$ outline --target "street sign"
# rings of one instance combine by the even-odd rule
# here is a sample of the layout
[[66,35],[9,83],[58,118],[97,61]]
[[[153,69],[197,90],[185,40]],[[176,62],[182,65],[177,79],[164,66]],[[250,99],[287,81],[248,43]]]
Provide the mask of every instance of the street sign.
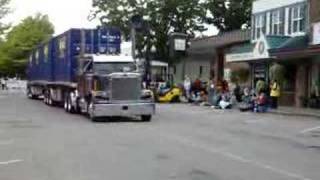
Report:
[[174,50],[177,51],[185,51],[186,49],[186,39],[175,39],[174,42]]

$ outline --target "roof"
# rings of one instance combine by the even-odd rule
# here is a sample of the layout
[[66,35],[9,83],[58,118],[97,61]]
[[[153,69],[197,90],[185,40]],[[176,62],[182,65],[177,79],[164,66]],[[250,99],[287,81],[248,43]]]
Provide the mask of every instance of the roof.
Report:
[[255,43],[245,42],[247,43],[239,44],[234,46],[229,49],[228,53],[237,54],[251,52],[253,52],[254,48],[256,44]]
[[305,35],[306,36],[297,36],[289,39],[278,48],[278,50],[285,49],[296,49],[307,48],[309,43],[309,37]]
[[[270,50],[277,49],[280,47],[281,47],[286,44],[289,40],[294,39],[287,36],[277,36],[269,35],[265,38]],[[246,42],[247,43],[238,44],[230,48],[228,53],[236,54],[253,52],[256,45],[256,43]]]
[[272,54],[280,54],[286,52],[291,52],[301,50],[308,48],[309,44],[309,37],[306,35],[302,36],[299,36],[293,37],[289,39],[283,43],[277,48],[271,49],[270,52]]
[[319,46],[315,46],[309,45],[309,37],[306,35],[302,36],[300,36],[294,37],[288,40],[284,43],[277,49],[274,49],[270,50],[270,54],[279,58],[293,58],[306,57],[316,55],[320,53],[320,49]]
[[290,39],[292,38],[288,36],[280,36],[268,35],[267,37],[266,35],[266,40],[269,46],[269,49],[276,49],[280,47],[286,42]]
[[211,56],[214,55],[216,47],[217,48],[221,48],[235,44],[240,43],[247,42],[245,41],[250,41],[250,30],[236,30],[231,32],[221,33],[219,34],[214,36],[199,38],[191,39],[191,45],[189,49],[188,50],[188,54],[191,55],[200,55],[207,54]]

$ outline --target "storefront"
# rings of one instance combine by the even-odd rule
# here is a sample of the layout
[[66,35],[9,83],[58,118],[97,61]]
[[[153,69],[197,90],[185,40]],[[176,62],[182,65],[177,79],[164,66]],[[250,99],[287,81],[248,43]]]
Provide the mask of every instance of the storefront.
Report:
[[284,68],[284,78],[281,83],[282,87],[282,95],[280,99],[280,105],[289,106],[299,106],[301,103],[301,99],[308,96],[309,89],[308,85],[303,86],[300,84],[310,84],[308,73],[311,72],[308,68],[310,68],[309,64],[310,58],[305,58],[305,54],[300,57],[296,55],[290,57],[284,54],[290,49],[296,51],[297,48],[305,50],[308,44],[307,37],[305,36],[293,37],[293,38],[282,36],[263,36],[258,41],[237,46],[230,48],[229,52],[226,56],[226,61],[229,63],[247,62],[250,66],[251,76],[251,87],[254,88],[258,80],[262,80],[269,84],[270,82],[270,76],[269,72],[272,64],[276,63],[282,65]]
[[314,43],[310,44],[309,37],[307,36],[302,36],[293,38],[288,42],[280,48],[271,50],[270,53],[272,56],[276,57],[275,62],[284,65],[286,69],[286,81],[284,84],[283,89],[284,93],[282,98],[284,102],[292,102],[295,106],[300,107],[307,107],[320,108],[320,91],[319,93],[320,85],[320,45]]
[[226,62],[230,64],[239,63],[246,63],[249,65],[251,74],[251,87],[255,87],[255,85],[258,80],[262,80],[268,83],[269,81],[269,75],[268,75],[270,63],[273,61],[273,57],[269,55],[269,50],[279,47],[282,43],[288,39],[288,37],[270,36],[263,36],[255,42],[248,42],[243,44],[232,46],[228,51],[225,56]]

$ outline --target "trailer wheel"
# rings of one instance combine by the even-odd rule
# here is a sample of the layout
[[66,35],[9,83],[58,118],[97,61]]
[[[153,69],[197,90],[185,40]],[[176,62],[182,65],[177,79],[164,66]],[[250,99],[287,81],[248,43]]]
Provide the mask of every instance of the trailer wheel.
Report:
[[74,112],[75,114],[75,109],[72,105],[72,103],[71,96],[68,96],[68,101],[67,105],[68,103],[67,110],[68,112],[73,114]]
[[141,118],[142,121],[145,122],[150,122],[152,118],[152,115],[142,115]]
[[78,98],[77,97],[76,104],[76,108],[75,109],[77,114],[81,114],[82,112],[82,110],[80,106],[80,101],[79,103],[80,99]]
[[48,103],[50,106],[54,106],[54,103],[50,94],[49,92],[48,99]]
[[64,98],[64,108],[67,113],[68,111],[68,99],[66,95]]
[[44,98],[43,96],[43,101],[46,105],[48,101],[47,100],[47,96],[45,91],[43,94]]
[[32,100],[37,99],[37,96],[33,95],[30,89],[28,89],[27,92],[27,97],[30,99],[34,99]]

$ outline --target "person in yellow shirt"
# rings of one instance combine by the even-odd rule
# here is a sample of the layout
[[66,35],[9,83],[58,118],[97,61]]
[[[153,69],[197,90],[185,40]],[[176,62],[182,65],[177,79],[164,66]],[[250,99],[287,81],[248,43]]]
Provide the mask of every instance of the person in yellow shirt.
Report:
[[271,90],[270,94],[271,98],[271,108],[276,109],[278,108],[278,100],[280,96],[280,86],[277,81],[278,80],[274,80],[272,84],[271,85]]

